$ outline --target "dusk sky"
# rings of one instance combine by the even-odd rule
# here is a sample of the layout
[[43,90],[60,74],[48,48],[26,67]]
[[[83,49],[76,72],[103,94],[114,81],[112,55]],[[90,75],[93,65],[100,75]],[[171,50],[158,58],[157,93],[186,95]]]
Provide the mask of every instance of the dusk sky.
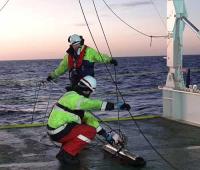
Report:
[[[0,60],[44,59],[62,58],[69,45],[67,41],[69,35],[76,33],[83,36],[87,45],[95,48],[95,47],[84,20],[78,0],[10,0],[6,6],[0,12]],[[166,39],[153,39],[152,45],[150,48],[150,39],[136,32],[123,23],[111,13],[102,0],[95,0],[96,6],[110,46],[113,56],[113,57],[132,56],[149,56],[166,55]],[[167,0],[105,0],[112,9],[117,14],[132,26],[147,34],[154,35],[166,35],[166,4]],[[101,52],[109,54],[100,26],[98,22],[93,5],[92,0],[81,0],[82,4],[92,32],[96,42]],[[200,54],[200,39],[186,26],[184,37],[184,54]],[[188,17],[197,28],[200,28],[200,21],[199,17],[200,5],[200,0],[185,0],[188,13]],[[0,0],[0,9],[8,1],[6,0]]]

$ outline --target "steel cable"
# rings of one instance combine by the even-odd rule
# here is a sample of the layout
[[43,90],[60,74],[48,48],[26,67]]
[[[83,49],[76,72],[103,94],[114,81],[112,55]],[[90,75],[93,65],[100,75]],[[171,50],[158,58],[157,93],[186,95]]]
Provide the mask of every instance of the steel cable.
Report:
[[[135,123],[136,126],[144,138],[149,144],[154,151],[170,166],[174,169],[178,169],[177,168],[173,166],[170,162],[163,157],[151,143],[145,135],[141,129],[139,125],[135,120],[131,112],[129,110],[128,112],[130,115],[132,119]],[[81,2],[80,1],[82,0],[79,0],[79,2],[82,12],[83,15],[87,26],[91,36],[98,52],[100,55],[100,53],[97,46],[92,33],[89,27],[89,25],[86,18]],[[116,86],[117,90],[125,104],[125,101],[117,85],[117,82],[115,81],[114,80],[109,70],[108,69],[106,64],[105,63],[107,71],[109,71],[110,76],[111,75],[111,79],[112,79]],[[134,28],[132,28],[136,31],[142,34],[151,38],[152,39],[153,37],[141,32],[138,30]],[[165,36],[155,36],[154,38],[167,37]],[[93,3],[95,7],[94,0],[93,2]],[[108,5],[106,3],[104,4]],[[101,24],[100,24],[101,26],[103,25]],[[103,28],[102,31],[104,31]],[[105,2],[104,0],[103,1]],[[99,21],[100,23],[100,20]],[[104,34],[105,36],[105,33]]]
[[0,8],[0,12],[4,9],[7,4],[8,4],[9,0],[7,0],[4,5]]

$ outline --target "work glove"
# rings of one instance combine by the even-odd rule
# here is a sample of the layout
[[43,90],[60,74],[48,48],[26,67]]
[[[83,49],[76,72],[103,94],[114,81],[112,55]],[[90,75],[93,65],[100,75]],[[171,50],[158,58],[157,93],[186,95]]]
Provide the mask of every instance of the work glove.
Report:
[[108,132],[106,136],[106,140],[109,144],[113,145],[114,143],[116,145],[122,143],[123,141],[117,133],[113,132],[109,133]]
[[105,138],[105,139],[108,143],[112,145],[114,142],[114,140],[111,133],[107,133],[107,134]]
[[129,104],[121,102],[117,102],[115,105],[116,110],[117,109],[124,110],[128,110],[128,112],[131,108]]
[[118,64],[117,60],[113,59],[109,62],[115,66],[119,65]]
[[54,79],[50,76],[52,75],[49,75],[46,80],[50,82],[51,81]]

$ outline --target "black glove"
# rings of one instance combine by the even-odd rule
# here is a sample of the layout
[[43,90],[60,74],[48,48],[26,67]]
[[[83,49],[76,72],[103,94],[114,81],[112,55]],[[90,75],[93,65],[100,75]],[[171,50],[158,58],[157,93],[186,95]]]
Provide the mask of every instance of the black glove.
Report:
[[116,108],[122,110],[128,110],[128,111],[131,109],[130,105],[126,103],[119,102],[117,103],[116,104]]
[[54,79],[49,75],[46,80],[48,81],[52,81]]
[[123,110],[128,110],[128,112],[131,108],[129,104],[125,103],[122,105],[121,105],[120,109]]
[[115,66],[119,65],[118,64],[117,60],[113,59],[109,62]]

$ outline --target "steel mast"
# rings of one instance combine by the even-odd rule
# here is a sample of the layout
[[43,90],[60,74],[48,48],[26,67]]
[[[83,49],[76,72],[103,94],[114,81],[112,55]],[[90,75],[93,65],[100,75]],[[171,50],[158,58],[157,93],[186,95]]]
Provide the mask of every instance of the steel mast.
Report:
[[185,24],[182,20],[181,18],[183,17],[187,17],[187,15],[184,0],[168,0],[167,3],[167,28],[168,32],[167,49],[167,65],[169,69],[168,76],[167,75],[166,87],[168,87],[176,89],[183,89],[185,86],[183,78],[182,70],[183,40],[183,33]]

